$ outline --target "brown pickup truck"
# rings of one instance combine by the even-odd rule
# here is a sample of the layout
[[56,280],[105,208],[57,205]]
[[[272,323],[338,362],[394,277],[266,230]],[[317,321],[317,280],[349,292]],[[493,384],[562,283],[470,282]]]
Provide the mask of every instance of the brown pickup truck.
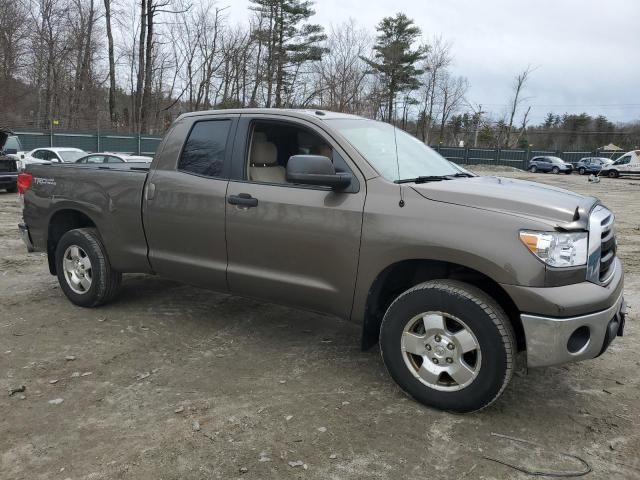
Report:
[[256,109],[197,112],[181,116],[166,134],[151,165],[30,165],[17,181],[24,202],[22,235],[29,248],[48,253],[50,273],[57,275],[62,289],[73,304],[92,308],[115,299],[123,273],[140,272],[155,274],[197,286],[335,315],[362,324],[362,346],[367,349],[378,342],[389,373],[405,392],[426,405],[458,412],[476,411],[494,402],[510,381],[517,361],[532,368],[592,358],[602,354],[624,327],[623,269],[616,255],[614,216],[597,199],[530,182],[474,175],[454,165],[413,137],[389,125],[355,116],[319,111]]

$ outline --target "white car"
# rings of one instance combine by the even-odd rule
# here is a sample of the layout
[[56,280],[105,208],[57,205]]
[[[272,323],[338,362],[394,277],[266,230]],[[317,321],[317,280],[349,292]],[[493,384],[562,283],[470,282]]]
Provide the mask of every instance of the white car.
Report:
[[87,155],[75,161],[75,163],[82,164],[91,164],[114,163],[152,163],[153,157],[107,152],[97,153]]
[[86,151],[77,148],[65,147],[46,147],[44,148],[37,148],[28,152],[19,153],[19,167],[22,171],[28,164],[40,164],[63,163],[72,163],[83,156],[88,155]]
[[610,164],[604,165],[600,171],[600,176],[607,176],[611,178],[615,178],[621,175],[628,174],[640,174],[640,150],[634,150],[626,153]]

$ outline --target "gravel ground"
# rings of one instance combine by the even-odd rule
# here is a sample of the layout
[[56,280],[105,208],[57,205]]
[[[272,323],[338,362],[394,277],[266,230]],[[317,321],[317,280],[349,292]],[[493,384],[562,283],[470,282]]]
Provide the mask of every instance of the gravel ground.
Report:
[[[41,254],[27,254],[16,233],[19,211],[16,195],[0,194],[0,479],[194,479],[227,478],[390,479],[529,478],[515,469],[484,459],[491,456],[530,469],[577,470],[582,464],[558,452],[581,456],[594,470],[587,478],[640,478],[640,377],[638,307],[640,300],[640,180],[608,179],[590,185],[585,177],[500,173],[562,186],[601,198],[616,214],[620,253],[627,273],[626,296],[631,309],[625,338],[617,339],[605,355],[589,362],[531,371],[525,376],[516,376],[499,402],[478,414],[454,415],[425,408],[404,396],[386,375],[378,351],[360,352],[358,327],[346,322],[288,308],[205,291],[156,278],[138,275],[126,276],[122,295],[112,305],[92,310],[77,308],[65,299]],[[546,450],[492,435],[493,432],[543,444]],[[27,389],[9,396],[9,390],[22,386]]]

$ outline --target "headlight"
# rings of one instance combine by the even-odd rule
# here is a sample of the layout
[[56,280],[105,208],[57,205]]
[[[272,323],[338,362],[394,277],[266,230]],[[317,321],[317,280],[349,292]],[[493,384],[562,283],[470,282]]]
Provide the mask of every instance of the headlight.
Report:
[[544,232],[520,231],[520,239],[527,248],[537,257],[545,263],[554,267],[565,267],[586,265],[588,248],[588,232],[582,232],[571,233],[561,232]]

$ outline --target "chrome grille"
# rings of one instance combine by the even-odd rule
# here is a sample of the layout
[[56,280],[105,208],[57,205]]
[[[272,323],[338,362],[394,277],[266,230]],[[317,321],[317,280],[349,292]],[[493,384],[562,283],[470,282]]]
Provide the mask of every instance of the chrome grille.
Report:
[[587,271],[587,280],[600,284],[607,284],[612,278],[615,271],[615,261],[617,245],[616,243],[614,223],[614,214],[602,206],[597,206],[591,213],[589,225],[589,247]]

